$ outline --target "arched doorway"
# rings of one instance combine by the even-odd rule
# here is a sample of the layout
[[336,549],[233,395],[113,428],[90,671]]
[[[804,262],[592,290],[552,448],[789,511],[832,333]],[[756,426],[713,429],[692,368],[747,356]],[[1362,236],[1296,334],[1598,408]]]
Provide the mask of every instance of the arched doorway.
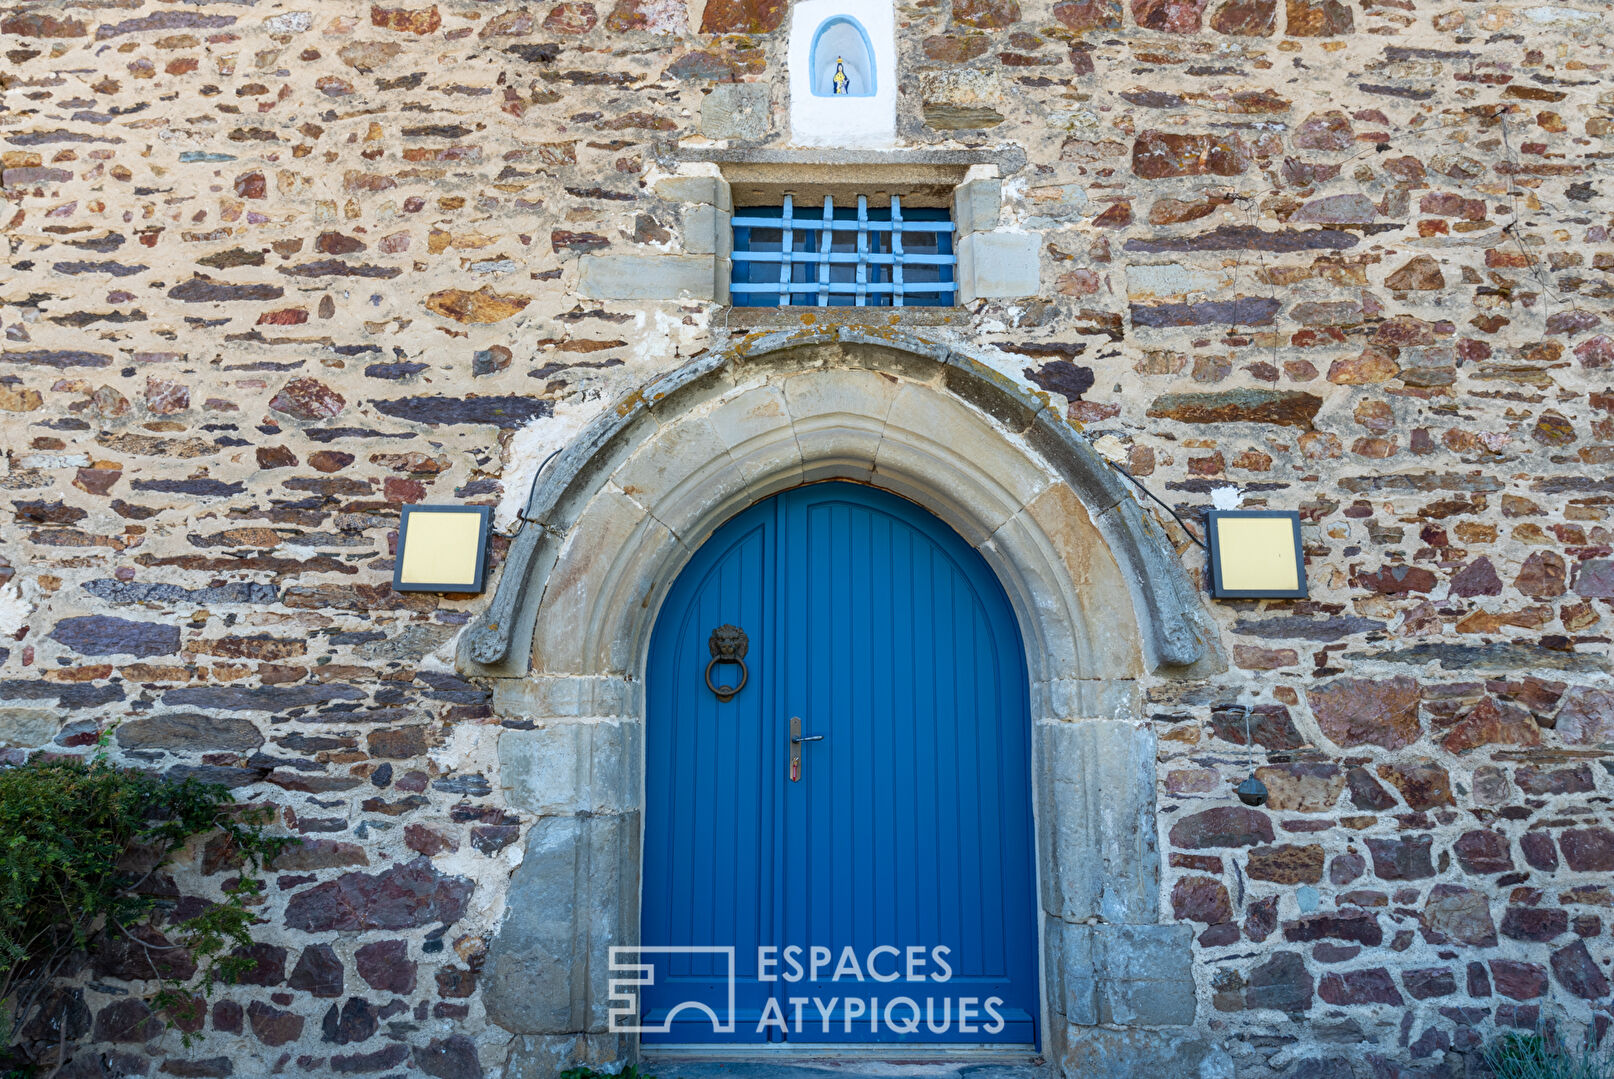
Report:
[[1197,991],[1190,956],[1192,926],[1163,923],[1155,795],[1156,733],[1143,705],[1147,681],[1220,669],[1193,587],[1161,530],[1086,442],[1047,403],[958,351],[891,331],[841,329],[746,338],[648,383],[592,421],[539,477],[488,608],[460,639],[461,670],[491,686],[500,720],[498,776],[507,806],[532,816],[480,979],[487,1018],[513,1034],[508,1074],[552,1075],[578,1062],[608,1066],[637,1058],[646,760],[646,688],[653,623],[675,581],[710,534],[760,500],[819,481],[856,481],[916,501],[976,550],[1009,595],[1030,676],[1031,794],[1036,820],[1043,1056],[1057,1062],[1194,1019]]
[[[870,486],[830,481],[798,487],[759,502],[722,525],[695,553],[667,594],[651,638],[646,683],[646,754],[640,961],[655,969],[640,998],[644,1044],[726,1043],[776,1047],[931,1044],[1036,1047],[1040,1012],[1030,759],[1029,687],[1024,650],[1009,598],[981,555],[952,529],[913,503]],[[717,661],[725,625],[745,632],[744,685],[731,698],[721,691],[740,682],[740,663]]]

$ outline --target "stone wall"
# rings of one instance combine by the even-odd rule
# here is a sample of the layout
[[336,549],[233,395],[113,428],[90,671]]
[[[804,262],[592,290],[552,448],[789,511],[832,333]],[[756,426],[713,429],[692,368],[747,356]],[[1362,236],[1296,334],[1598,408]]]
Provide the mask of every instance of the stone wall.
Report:
[[[116,948],[95,957],[69,1020],[84,1045],[69,1074],[498,1074],[512,1038],[486,1016],[476,981],[534,813],[506,802],[497,765],[500,730],[488,687],[454,672],[453,637],[487,601],[390,591],[398,506],[413,501],[493,502],[508,533],[539,462],[630,387],[743,336],[723,309],[679,283],[713,204],[672,197],[663,182],[722,139],[733,149],[780,147],[788,129],[782,0],[356,4],[52,0],[1,12],[0,426],[7,455],[0,533],[0,736],[14,759],[37,747],[83,753],[105,729],[128,762],[229,782],[306,840],[277,866],[262,910],[275,936],[248,984],[226,990],[190,1050],[148,1021],[138,961]],[[913,147],[981,150],[1001,169],[1001,228],[1038,237],[1037,294],[977,301],[950,323],[913,329],[1058,400],[1092,443],[1188,516],[1215,500],[1302,510],[1312,589],[1309,601],[1209,604],[1228,668],[1149,675],[1144,713],[1158,734],[1162,918],[1194,926],[1198,1001],[1192,1028],[1091,1026],[1063,1062],[1072,1072],[1199,1049],[1189,1068],[1307,1076],[1461,1074],[1478,1039],[1497,1027],[1611,1019],[1614,685],[1609,678],[1614,420],[1608,15],[1602,4],[1388,0],[926,0],[898,5],[899,137]],[[672,300],[592,300],[579,264],[599,255],[640,255]],[[1229,788],[1254,766],[1273,792],[1262,810],[1239,808]],[[211,895],[210,855],[175,873],[185,896]],[[1174,521],[1163,520],[1197,579],[1203,559]]]

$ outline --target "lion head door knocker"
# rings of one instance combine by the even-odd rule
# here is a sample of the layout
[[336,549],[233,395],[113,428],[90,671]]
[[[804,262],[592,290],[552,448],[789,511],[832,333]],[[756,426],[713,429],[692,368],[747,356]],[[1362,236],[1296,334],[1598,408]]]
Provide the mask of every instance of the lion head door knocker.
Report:
[[[727,702],[743,689],[748,679],[748,671],[745,660],[749,645],[747,634],[738,627],[726,624],[718,627],[711,633],[708,643],[711,658],[705,670],[706,685],[721,702]],[[740,670],[739,682],[735,685],[713,683],[713,669],[721,664],[736,664]]]

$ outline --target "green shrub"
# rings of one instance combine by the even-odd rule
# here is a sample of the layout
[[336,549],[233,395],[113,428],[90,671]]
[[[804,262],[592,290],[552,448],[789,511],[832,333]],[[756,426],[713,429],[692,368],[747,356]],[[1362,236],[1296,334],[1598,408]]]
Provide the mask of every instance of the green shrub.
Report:
[[656,1077],[639,1071],[635,1066],[629,1065],[620,1072],[613,1074],[598,1071],[590,1067],[584,1066],[575,1067],[562,1071],[557,1079],[656,1079]]
[[[89,759],[36,756],[23,765],[0,769],[0,1020],[7,1036],[0,1075],[33,1075],[35,1065],[24,1044],[54,1030],[58,1043],[38,1055],[53,1059],[52,1075],[66,1058],[68,998],[55,990],[60,979],[81,969],[88,952],[108,944],[141,949],[159,988],[148,1003],[168,1026],[196,1024],[216,982],[232,982],[253,966],[253,960],[230,953],[252,943],[253,905],[263,883],[253,874],[292,840],[264,834],[272,812],[238,805],[227,788],[190,780],[174,781],[110,764],[102,752]],[[216,836],[212,847],[240,871],[224,888],[224,900],[180,920],[157,872],[194,837]]]
[[1598,1050],[1589,1036],[1577,1047],[1565,1045],[1550,1028],[1544,1028],[1529,1034],[1509,1033],[1494,1040],[1485,1047],[1485,1061],[1497,1079],[1614,1079],[1614,1059],[1608,1052]]

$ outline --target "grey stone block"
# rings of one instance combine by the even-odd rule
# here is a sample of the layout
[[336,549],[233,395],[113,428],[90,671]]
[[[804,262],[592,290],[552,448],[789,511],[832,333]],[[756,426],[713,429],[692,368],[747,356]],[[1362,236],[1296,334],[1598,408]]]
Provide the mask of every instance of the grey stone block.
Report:
[[979,298],[1014,298],[1035,296],[1040,288],[1040,258],[1041,236],[1035,233],[975,232],[963,235],[958,245],[960,302],[966,303]]
[[1191,947],[1192,927],[1187,925],[1111,926],[1103,936],[1103,967],[1099,997],[1100,1022],[1121,1026],[1183,1026],[1193,1024],[1196,1008],[1196,991],[1193,979]]
[[647,300],[699,299],[727,302],[728,261],[715,259],[710,255],[602,255],[581,256],[578,288],[579,294],[594,299]]
[[609,949],[612,945],[630,943],[631,927],[637,926],[637,902],[625,889],[637,877],[638,814],[614,816],[541,818],[529,832],[521,865],[514,872],[506,899],[506,917],[491,945],[482,977],[483,1000],[489,1019],[516,1034],[564,1035],[605,1031]]
[[535,813],[552,815],[585,812],[620,812],[629,809],[635,793],[630,787],[626,760],[636,755],[640,723],[608,721],[556,722],[530,730],[508,730],[501,734],[498,747],[501,780],[509,805]]
[[954,190],[954,219],[959,235],[988,231],[996,227],[1001,207],[1001,182],[996,179],[970,181],[960,185]]
[[1196,992],[1192,974],[1191,925],[1147,926],[1096,924],[1064,925],[1060,976],[1064,989],[1062,1000],[1067,1021],[1073,1024],[1136,1027],[1185,1026],[1193,1023],[1196,1010]]
[[672,202],[706,204],[727,212],[732,210],[729,184],[719,177],[710,175],[672,175],[660,179],[655,186],[657,196]]
[[1091,1026],[1098,1023],[1098,968],[1095,953],[1093,925],[1070,926],[1064,923],[1054,923],[1058,931],[1049,934],[1059,941],[1059,965],[1056,969],[1059,986],[1058,1008],[1072,1024]]
[[1076,722],[1041,723],[1036,728],[1043,774],[1038,786],[1041,818],[1049,823],[1041,840],[1054,848],[1043,853],[1044,864],[1057,869],[1044,875],[1046,909],[1070,921],[1098,917],[1115,924],[1158,922],[1160,865],[1155,825],[1156,739],[1151,727],[1127,721],[1089,719]]
[[716,85],[701,104],[701,133],[708,138],[723,140],[758,140],[768,133],[770,125],[769,86],[765,83],[725,83]]
[[62,724],[61,718],[57,713],[46,709],[6,708],[0,710],[0,745],[34,748],[47,744],[55,737]]
[[1096,1076],[1108,1079],[1197,1079],[1210,1050],[1206,1043],[1192,1036],[1137,1029],[1071,1028],[1067,1046],[1060,1063],[1060,1074],[1071,1079],[1089,1079]]
[[503,1073],[503,1079],[551,1079],[572,1067],[585,1066],[610,1070],[629,1058],[628,1036],[607,1034],[574,1034],[524,1036],[513,1039]]
[[683,226],[683,245],[686,252],[692,254],[715,254],[722,258],[728,258],[732,250],[731,214],[706,203],[697,203],[685,210]]

